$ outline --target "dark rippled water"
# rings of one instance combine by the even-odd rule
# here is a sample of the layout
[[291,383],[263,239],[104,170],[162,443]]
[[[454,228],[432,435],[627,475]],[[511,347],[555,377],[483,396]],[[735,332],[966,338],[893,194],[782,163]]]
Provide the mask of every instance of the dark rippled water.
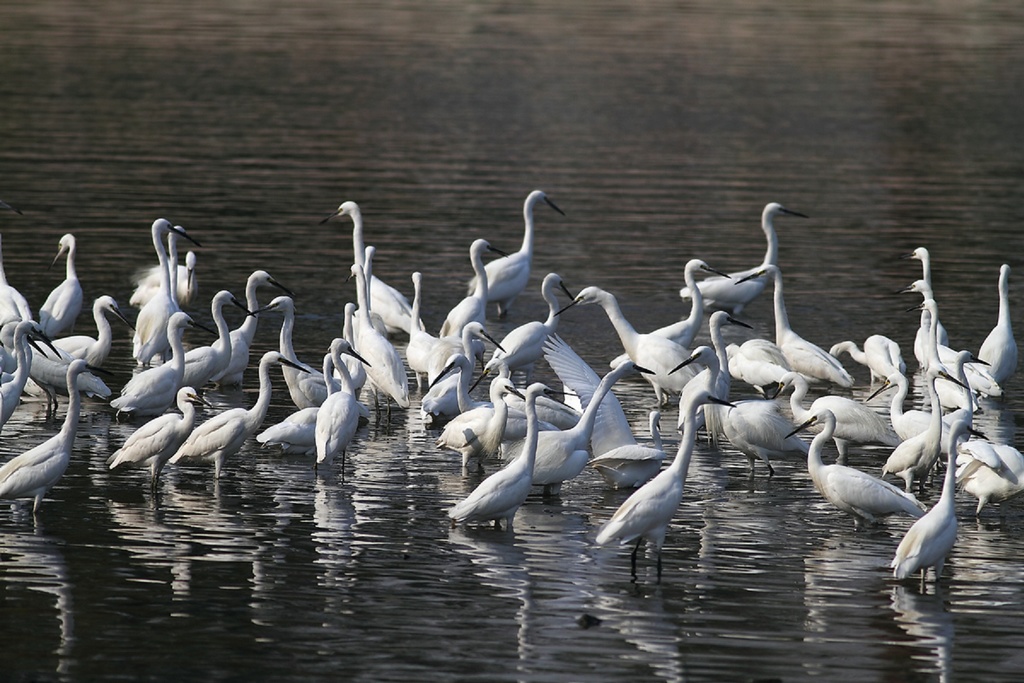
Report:
[[[764,203],[777,200],[812,217],[777,221],[791,323],[821,345],[881,332],[899,340],[911,365],[915,299],[892,294],[920,276],[918,264],[896,258],[920,244],[932,249],[936,293],[953,345],[976,349],[995,321],[998,264],[1020,265],[1024,169],[1021,165],[1024,15],[1015,3],[864,4],[853,8],[784,3],[333,3],[303,0],[291,3],[209,3],[44,2],[0,6],[0,196],[25,214],[0,213],[6,275],[38,307],[61,274],[48,268],[62,232],[75,232],[87,298],[108,293],[126,306],[135,269],[154,263],[148,225],[162,215],[197,235],[203,301],[223,287],[241,294],[248,272],[264,267],[297,293],[299,354],[314,363],[340,328],[352,247],[346,225],[317,224],[344,199],[361,203],[378,274],[411,294],[410,272],[424,272],[427,326],[436,329],[469,277],[468,244],[477,236],[514,250],[522,239],[521,203],[531,189],[545,188],[567,216],[540,209],[533,283],[507,320],[488,323],[498,335],[546,312],[537,288],[544,273],[557,270],[574,290],[593,283],[615,292],[636,328],[653,329],[688,312],[678,297],[683,262],[696,255],[727,271],[759,263],[765,247],[757,220]],[[88,402],[69,469],[35,520],[22,502],[0,510],[0,670],[8,680],[309,679],[381,680],[1012,680],[1020,669],[1024,519],[1018,502],[975,516],[973,498],[958,498],[961,532],[940,591],[892,582],[887,566],[909,522],[900,518],[861,532],[816,494],[801,461],[781,461],[776,477],[749,476],[744,457],[700,445],[664,553],[665,579],[657,585],[650,557],[630,583],[628,551],[594,548],[594,532],[624,498],[587,471],[553,500],[532,499],[518,512],[515,533],[449,528],[444,510],[475,487],[422,421],[414,409],[358,432],[343,483],[338,468],[315,477],[309,462],[247,445],[215,483],[210,469],[169,467],[154,498],[142,472],[106,471],[105,459],[138,425],[116,422],[105,403]],[[619,343],[600,310],[579,308],[560,323],[563,336],[601,372]],[[59,423],[29,402],[3,428],[0,452],[4,460],[51,435]],[[1022,404],[1016,378],[1004,402],[985,404],[980,427],[1012,441]],[[629,381],[616,391],[640,433],[653,397],[644,384]],[[117,389],[132,373],[129,333],[121,327],[109,365]],[[240,391],[209,394],[218,409],[253,402],[255,374]],[[744,313],[760,336],[772,334],[767,297]],[[291,411],[277,375],[269,424]],[[256,348],[276,345],[276,320],[264,320]],[[857,462],[877,470],[887,453],[867,448]],[[853,367],[856,398],[869,393],[867,372]]]

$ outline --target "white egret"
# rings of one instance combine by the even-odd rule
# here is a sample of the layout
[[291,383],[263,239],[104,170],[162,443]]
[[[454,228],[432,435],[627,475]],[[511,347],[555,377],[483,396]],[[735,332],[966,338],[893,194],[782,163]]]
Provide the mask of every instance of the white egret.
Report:
[[485,371],[491,371],[499,362],[503,362],[511,373],[521,370],[525,371],[527,384],[531,380],[534,363],[542,357],[544,350],[544,344],[548,337],[556,332],[559,320],[558,312],[560,307],[557,297],[557,287],[566,294],[571,301],[574,297],[565,286],[560,276],[556,273],[549,273],[544,278],[541,288],[542,296],[549,308],[548,316],[545,321],[530,321],[511,330],[501,341],[500,348],[496,349],[485,367]]
[[[905,289],[904,291],[920,291],[927,298],[934,299],[932,283],[930,253],[926,247],[918,247],[914,251],[901,255],[900,259],[910,259],[919,260],[922,264],[922,278],[918,281],[920,290]],[[925,365],[925,343],[928,332],[928,326],[922,321],[915,338],[914,348],[915,356],[921,366]],[[938,320],[937,325],[937,343],[941,345],[948,345],[948,335],[943,325]]]
[[976,514],[980,514],[982,509],[988,504],[1007,501],[1024,493],[1024,457],[1018,449],[1008,444],[1004,444],[978,439],[973,439],[960,444],[957,454],[957,465],[956,480],[961,489],[978,499]]
[[824,407],[810,410],[809,414],[793,432],[797,432],[819,424],[822,430],[814,436],[808,451],[807,462],[808,470],[815,487],[819,493],[840,510],[854,517],[855,524],[858,528],[865,524],[875,524],[880,518],[893,514],[903,513],[919,519],[924,513],[925,507],[911,494],[903,491],[889,483],[860,470],[840,464],[825,465],[821,459],[825,443],[831,439],[836,440],[837,418],[830,408]]
[[112,470],[121,465],[132,465],[147,466],[150,470],[150,479],[151,489],[155,492],[157,488],[158,478],[166,462],[172,457],[194,428],[197,405],[210,405],[190,386],[183,386],[177,391],[175,403],[180,414],[170,411],[145,423],[130,435],[119,448],[108,459],[108,468]]
[[189,349],[184,355],[184,370],[181,384],[200,388],[221,375],[228,366],[232,357],[232,349],[229,326],[225,318],[223,309],[225,305],[231,304],[246,311],[247,317],[255,317],[255,313],[248,309],[227,290],[219,290],[211,300],[211,314],[217,330],[217,339],[210,345],[199,346]]
[[[367,379],[367,375],[364,362],[345,353],[342,358],[348,370],[354,395],[358,399]],[[345,306],[343,329],[342,337],[351,345],[355,343],[354,320],[357,307],[354,302],[347,302]]]
[[794,420],[800,424],[827,410],[831,413],[834,424],[830,430],[839,454],[837,462],[845,466],[850,444],[878,444],[895,448],[901,441],[888,420],[871,408],[861,403],[842,396],[828,395],[819,397],[813,401],[809,408],[804,408],[804,401],[809,390],[809,385],[805,377],[799,373],[789,372],[783,378],[780,391],[791,388],[790,405]]
[[[354,389],[345,363],[342,358],[343,354],[349,355],[361,362],[366,362],[352,348],[348,341],[343,338],[335,338],[330,345],[329,361],[325,358],[323,373],[327,380],[328,394],[317,414],[314,433],[316,452],[316,462],[314,469],[320,464],[331,464],[338,453],[342,455],[342,477],[344,477],[345,453],[358,427],[362,411],[354,393]],[[334,378],[335,371],[340,375],[340,381]]]
[[[540,431],[537,449],[536,462],[533,468],[533,482],[535,486],[542,486],[545,495],[557,495],[563,483],[578,476],[587,465],[590,455],[590,442],[602,402],[613,386],[619,379],[634,372],[645,373],[649,371],[630,361],[610,371],[597,386],[578,423],[568,430]],[[521,447],[518,442],[506,448],[506,458],[518,457]]]
[[723,428],[727,441],[747,458],[752,473],[756,457],[766,464],[770,476],[775,474],[770,458],[788,454],[798,454],[806,456],[808,448],[806,442],[791,433],[794,426],[792,421],[781,412],[779,404],[773,400],[763,400],[754,399],[736,402],[730,406],[724,406]]
[[72,330],[83,306],[83,290],[76,272],[75,262],[77,253],[76,238],[69,233],[62,236],[59,242],[59,251],[51,264],[51,268],[63,254],[67,254],[65,279],[52,290],[39,310],[39,323],[43,333],[52,338]]
[[839,358],[843,353],[847,353],[855,362],[868,368],[870,372],[871,381],[882,381],[895,372],[906,373],[906,365],[902,357],[898,343],[888,337],[878,334],[873,334],[866,338],[863,344],[863,349],[859,348],[855,341],[844,341],[834,344],[829,351],[830,355]]
[[4,425],[14,412],[20,402],[21,395],[28,379],[31,366],[32,351],[30,346],[29,335],[39,333],[38,327],[34,321],[11,322],[4,325],[3,336],[11,332],[12,338],[10,344],[17,361],[17,366],[12,376],[0,385],[0,428]]
[[[499,319],[505,319],[516,297],[527,287],[531,270],[535,236],[533,211],[536,204],[541,200],[564,217],[564,212],[551,201],[543,191],[534,190],[525,198],[523,210],[525,228],[522,246],[518,251],[508,255],[504,258],[489,262],[486,267],[487,285],[487,302],[496,302]],[[468,285],[468,293],[474,292],[479,286],[477,274]]]
[[786,373],[792,371],[788,361],[782,351],[775,343],[768,340],[755,338],[746,341],[739,345],[730,343],[726,348],[730,376],[755,388],[764,396],[774,389]]
[[284,454],[309,455],[315,455],[316,450],[315,439],[315,428],[319,405],[300,409],[290,414],[280,422],[272,425],[255,436],[257,442],[264,446],[278,446]]
[[644,334],[638,333],[625,317],[614,295],[600,288],[592,286],[583,289],[569,305],[562,309],[560,313],[577,304],[598,304],[605,312],[618,335],[627,355],[635,364],[648,370],[643,376],[654,388],[658,405],[666,404],[670,395],[678,395],[686,383],[696,375],[696,371],[691,367],[672,373],[690,354],[688,350],[667,338],[650,333]]
[[776,344],[782,351],[789,363],[791,369],[804,375],[811,381],[820,381],[833,383],[845,388],[853,387],[853,380],[837,359],[827,353],[820,347],[806,340],[794,331],[790,325],[784,299],[782,272],[777,266],[769,265],[757,272],[774,278],[774,308],[776,335]]
[[294,300],[289,295],[278,295],[262,311],[280,311],[283,315],[279,336],[279,352],[290,361],[292,365],[282,365],[281,369],[286,382],[291,400],[298,409],[320,406],[328,394],[325,379],[321,373],[298,359],[294,350],[293,337],[295,318]]
[[65,337],[54,340],[54,346],[74,357],[85,359],[90,366],[95,368],[102,367],[111,349],[113,338],[111,326],[106,316],[110,314],[120,320],[132,330],[132,325],[121,312],[115,300],[110,295],[104,295],[99,297],[94,301],[92,309],[93,317],[97,330],[97,336],[94,338],[87,335],[77,335]]
[[259,319],[258,315],[261,311],[258,298],[258,289],[263,286],[272,286],[290,296],[294,296],[290,290],[275,279],[266,270],[255,270],[247,277],[245,309],[254,314],[246,316],[241,325],[230,332],[230,360],[225,370],[218,376],[211,377],[219,387],[242,385],[244,371],[248,368],[250,357],[250,349],[256,333]]
[[935,385],[938,378],[942,378],[960,385],[960,382],[943,370],[929,366],[926,371],[926,386],[931,398],[931,409],[929,426],[926,430],[915,436],[902,442],[891,453],[883,467],[883,474],[893,474],[904,479],[907,491],[910,491],[915,481],[919,483],[919,491],[923,492],[924,482],[938,459],[941,449],[942,427],[942,412]]
[[[927,429],[931,420],[931,413],[921,410],[904,410],[904,404],[910,388],[909,381],[903,373],[895,372],[888,376],[882,384],[872,395],[868,397],[867,402],[895,385],[897,389],[891,400],[890,409],[890,423],[902,442],[917,436]],[[943,433],[942,439],[944,443],[948,431],[949,423],[944,416],[942,425]]]
[[[49,350],[44,352],[35,347],[31,348],[31,367],[29,373],[29,380],[26,384],[25,393],[35,396],[46,396],[48,409],[55,411],[57,407],[57,396],[66,393],[66,377],[68,365],[75,359],[70,355],[52,346]],[[89,397],[107,398],[111,395],[111,391],[104,381],[88,368],[78,378],[77,382],[79,393]]]
[[648,422],[653,446],[642,446],[633,439],[633,444],[627,443],[595,456],[588,465],[595,469],[610,486],[617,489],[638,488],[655,476],[659,471],[666,456],[662,443],[660,432],[660,422],[661,412],[655,409],[650,411]]
[[519,394],[510,379],[498,375],[491,381],[489,391],[490,403],[478,405],[470,410],[461,413],[448,422],[435,442],[436,447],[455,451],[460,454],[463,469],[467,469],[469,460],[475,457],[480,464],[497,454],[505,434],[509,410],[504,398],[507,394]]
[[[375,404],[377,400],[376,392],[382,392],[395,401],[400,408],[407,409],[410,405],[407,374],[403,359],[392,344],[374,328],[369,319],[367,284],[362,267],[358,264],[353,264],[351,270],[357,281],[358,319],[362,320],[356,330],[356,347],[362,357],[366,359],[366,371],[375,391]],[[390,411],[390,400],[387,409]]]
[[[774,218],[780,214],[808,218],[804,214],[787,209],[778,203],[772,202],[765,206],[762,213],[761,224],[767,240],[767,250],[761,266],[731,274],[727,277],[712,277],[705,279],[696,285],[702,292],[704,306],[712,310],[725,310],[737,317],[746,306],[763,291],[766,283],[759,273],[768,265],[777,265],[778,242],[774,226]],[[691,288],[687,286],[680,290],[680,295],[684,300],[691,297]]]
[[[466,410],[472,402],[469,398],[470,385],[473,368],[473,360],[482,356],[483,340],[487,340],[501,348],[500,344],[491,337],[480,323],[473,321],[463,328],[459,337],[449,337],[441,338],[431,351],[428,361],[428,377],[431,381],[426,392],[421,400],[421,413],[432,421],[437,421],[452,417]],[[460,355],[466,362],[459,361],[460,375],[451,374],[453,361]],[[442,352],[449,352],[443,362],[439,363]]]
[[685,410],[684,427],[677,452],[670,466],[630,495],[602,527],[594,540],[599,545],[617,544],[624,545],[636,542],[631,555],[631,574],[636,580],[636,557],[641,541],[645,540],[657,555],[657,575],[660,582],[662,571],[661,552],[667,529],[680,504],[687,474],[695,444],[696,430],[695,418],[698,408],[707,401],[718,400],[704,391],[693,394]]
[[489,284],[483,261],[483,254],[487,251],[493,251],[504,255],[504,253],[493,247],[485,239],[476,239],[470,246],[470,259],[473,269],[476,274],[474,290],[464,298],[449,311],[439,333],[439,337],[455,336],[459,335],[463,327],[471,322],[485,323],[488,298]]
[[978,358],[988,364],[988,371],[998,383],[1002,384],[1014,374],[1017,364],[1017,346],[1013,335],[1009,297],[1009,284],[1010,266],[1004,263],[1000,269],[1000,275],[998,284],[999,302],[997,323],[983,342],[978,353]]
[[277,351],[269,351],[263,355],[259,364],[259,393],[256,402],[248,409],[237,407],[217,414],[197,426],[189,435],[169,461],[174,464],[197,462],[214,462],[214,477],[219,478],[226,459],[238,451],[249,437],[253,435],[262,423],[270,404],[272,388],[270,366],[274,363],[298,367]]
[[[178,263],[177,250],[178,235],[174,232],[168,232],[167,237],[168,267],[172,286],[179,305],[187,305],[193,301],[198,292],[198,278],[196,273],[197,255],[191,250],[186,253],[184,266]],[[129,300],[130,305],[140,309],[152,298],[161,292],[161,267],[159,263],[139,272],[136,277],[136,287]]]
[[423,387],[423,380],[428,377],[430,353],[438,342],[438,338],[428,332],[421,319],[422,299],[422,273],[416,270],[411,276],[414,288],[414,293],[410,317],[410,323],[407,332],[409,339],[406,349],[406,359],[409,369],[413,371],[418,387]]
[[15,288],[8,283],[3,265],[2,249],[0,252],[0,325],[15,321],[25,321],[34,319],[31,309],[25,297]]
[[[368,304],[385,324],[388,334],[392,335],[408,331],[411,308],[407,298],[396,289],[371,273],[369,278],[368,295]],[[366,268],[363,232],[363,222],[359,206],[354,201],[346,201],[341,204],[336,212],[323,219],[321,225],[336,217],[350,216],[353,223],[353,262],[361,267]]]
[[68,467],[81,411],[81,399],[78,387],[78,378],[88,369],[85,360],[76,359],[67,366],[66,387],[69,397],[67,412],[59,433],[40,444],[17,456],[0,467],[0,499],[34,498],[33,515],[37,512],[45,495],[59,480]]
[[486,478],[464,499],[447,511],[453,528],[459,524],[493,522],[496,529],[500,528],[500,520],[505,520],[506,530],[511,530],[514,516],[531,491],[533,470],[537,456],[539,428],[535,406],[537,396],[546,390],[545,384],[533,383],[524,392],[527,420],[527,432],[521,457]]
[[129,413],[142,416],[161,415],[173,404],[178,390],[183,384],[185,351],[183,347],[182,338],[185,328],[196,325],[187,314],[179,311],[172,315],[168,323],[167,336],[170,342],[171,358],[164,363],[144,370],[135,375],[124,385],[119,396],[109,403],[120,413]]
[[955,510],[955,472],[956,444],[968,429],[965,420],[959,420],[951,427],[948,464],[940,497],[937,503],[922,517],[913,524],[901,541],[891,564],[895,578],[902,580],[920,570],[922,587],[925,582],[927,569],[933,566],[935,570],[935,583],[939,583],[946,557],[955,545],[957,533],[957,522]]
[[172,314],[181,310],[171,287],[167,253],[163,244],[163,236],[170,232],[174,232],[200,246],[181,226],[174,226],[163,218],[155,220],[151,228],[152,241],[161,267],[161,292],[142,307],[136,319],[135,334],[133,338],[133,356],[139,365],[147,366],[155,356],[162,356],[171,348],[167,338],[168,322]]

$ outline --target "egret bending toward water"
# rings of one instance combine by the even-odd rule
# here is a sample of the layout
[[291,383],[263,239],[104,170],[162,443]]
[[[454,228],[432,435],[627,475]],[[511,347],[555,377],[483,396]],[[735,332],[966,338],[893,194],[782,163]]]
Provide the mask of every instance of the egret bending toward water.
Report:
[[66,278],[52,290],[39,311],[39,324],[44,333],[51,338],[73,329],[76,320],[82,309],[83,297],[82,287],[76,273],[75,262],[77,250],[75,237],[69,233],[62,236],[59,243],[59,250],[51,265],[55,264],[62,255],[67,254],[66,265]]
[[522,456],[486,478],[463,500],[447,511],[453,528],[458,524],[488,522],[493,521],[496,529],[500,528],[500,521],[505,520],[506,530],[511,530],[514,516],[529,495],[532,485],[532,476],[537,454],[539,426],[535,406],[537,397],[547,389],[544,384],[534,383],[527,388],[524,395],[527,419],[527,431]]
[[806,340],[794,331],[790,325],[784,299],[783,283],[781,271],[777,266],[770,265],[763,268],[756,274],[748,277],[756,277],[761,274],[772,276],[774,280],[774,306],[776,337],[776,344],[781,349],[793,371],[801,373],[811,381],[821,381],[830,382],[846,388],[853,387],[853,380],[836,358],[830,355],[818,346]]
[[316,450],[315,439],[315,429],[319,406],[312,406],[295,411],[280,422],[269,427],[256,435],[257,442],[264,446],[279,446],[284,454],[315,455]]
[[250,348],[256,333],[258,322],[258,315],[261,311],[258,299],[258,289],[262,286],[272,286],[290,296],[294,296],[291,291],[275,279],[266,270],[255,270],[246,280],[246,300],[245,309],[253,313],[247,316],[240,326],[230,332],[230,359],[225,370],[219,375],[212,378],[219,386],[234,386],[242,384],[244,372],[248,368],[250,357]]
[[687,474],[695,444],[696,430],[695,419],[698,408],[706,402],[719,400],[704,391],[694,393],[685,409],[684,428],[676,455],[671,465],[631,495],[602,527],[595,540],[598,545],[618,544],[623,546],[636,541],[631,556],[632,577],[636,580],[636,560],[640,542],[646,540],[657,554],[657,573],[659,582],[662,574],[661,549],[663,545],[667,529],[680,504]]
[[500,362],[506,363],[510,374],[521,369],[526,371],[526,382],[531,381],[533,364],[543,356],[544,344],[548,337],[556,332],[559,320],[558,312],[560,308],[557,298],[557,287],[566,294],[571,301],[574,297],[565,286],[560,276],[555,273],[548,273],[542,282],[541,293],[550,310],[545,321],[531,321],[513,329],[502,339],[500,347],[493,352],[491,359],[485,367],[485,371],[490,371]]
[[753,387],[765,396],[775,389],[784,375],[792,370],[783,352],[775,343],[768,340],[755,338],[745,341],[741,345],[729,344],[726,348],[730,376]]
[[60,432],[46,441],[17,456],[0,467],[0,499],[34,498],[33,515],[37,512],[45,495],[59,480],[68,466],[81,412],[81,399],[78,389],[78,378],[88,369],[85,361],[77,359],[68,365],[66,378],[69,404]]
[[838,463],[845,465],[850,443],[861,444],[879,444],[895,448],[901,441],[893,428],[885,418],[869,407],[861,403],[842,396],[827,395],[816,398],[808,409],[803,404],[809,389],[806,379],[799,373],[791,372],[784,375],[780,391],[786,388],[791,388],[790,406],[795,421],[805,423],[803,427],[809,427],[815,421],[807,421],[826,410],[832,415],[832,436],[839,453]]
[[[773,222],[775,217],[780,214],[808,218],[803,214],[788,209],[775,202],[766,205],[763,210],[761,222],[767,241],[767,250],[762,264],[758,267],[730,274],[728,277],[713,277],[705,279],[697,284],[703,295],[703,303],[707,308],[725,310],[737,317],[747,305],[763,291],[766,283],[761,277],[761,270],[770,265],[777,265],[778,242]],[[684,300],[691,297],[691,287],[687,286],[680,290],[680,295]]]
[[234,408],[215,415],[195,428],[171,458],[169,462],[176,464],[183,462],[213,462],[215,467],[214,477],[219,479],[225,460],[238,451],[249,437],[253,435],[262,423],[270,404],[272,387],[269,368],[273,362],[300,368],[275,350],[264,353],[259,365],[259,392],[257,400],[251,408]]
[[66,352],[73,357],[85,359],[91,367],[102,367],[111,349],[113,338],[111,326],[106,317],[108,313],[120,320],[132,330],[132,326],[121,312],[115,300],[107,294],[95,299],[92,310],[94,321],[97,328],[97,334],[95,338],[85,335],[75,335],[54,340],[54,346]]
[[27,300],[19,291],[8,283],[3,266],[2,250],[0,250],[0,326],[8,322],[33,320],[34,318]]
[[167,335],[169,319],[173,313],[180,311],[176,296],[171,287],[167,253],[163,244],[163,236],[170,232],[174,232],[200,246],[198,242],[190,236],[179,226],[172,226],[166,219],[156,219],[151,228],[152,241],[161,267],[161,292],[143,306],[136,319],[135,334],[133,338],[133,356],[139,365],[148,366],[154,357],[163,355],[171,348]]
[[839,358],[843,352],[848,353],[854,361],[869,368],[871,381],[882,381],[895,372],[906,374],[906,365],[902,357],[898,343],[883,335],[873,333],[864,342],[862,351],[854,341],[844,341],[834,344],[829,351],[830,355]]
[[[527,286],[531,270],[534,245],[534,224],[533,211],[536,204],[541,200],[560,214],[566,214],[552,202],[543,191],[535,190],[530,193],[524,202],[523,211],[525,227],[523,242],[519,251],[508,255],[504,258],[489,262],[486,267],[487,289],[487,302],[496,302],[499,319],[505,319],[515,299]],[[469,282],[468,293],[472,293],[479,288],[478,274]]]
[[998,383],[1002,384],[1014,374],[1017,364],[1017,346],[1013,334],[1009,298],[1009,284],[1010,266],[1004,263],[1000,269],[1000,275],[998,284],[999,302],[997,323],[981,345],[977,358],[989,364],[988,371]]
[[[348,341],[343,338],[336,338],[331,342],[329,360],[325,358],[323,373],[327,381],[328,395],[318,410],[315,427],[316,464],[331,464],[338,453],[342,455],[342,469],[344,470],[344,458],[346,450],[357,430],[361,412],[346,365],[342,359],[342,354],[347,354],[365,364],[361,356],[354,351]],[[340,376],[340,381],[334,379],[335,370]]]
[[1018,449],[1008,444],[1002,444],[984,440],[973,439],[959,445],[956,462],[957,466],[956,481],[961,488],[978,499],[976,515],[988,504],[1007,501],[1024,493],[1024,457]]
[[194,428],[195,422],[195,405],[210,405],[190,386],[184,386],[176,393],[176,405],[181,414],[169,412],[147,422],[129,436],[127,440],[107,460],[111,471],[122,464],[149,466],[151,489],[155,492],[157,488],[158,478],[166,462],[172,457]]
[[900,543],[891,564],[895,578],[902,580],[920,570],[922,587],[924,585],[927,569],[932,566],[935,570],[935,583],[939,583],[946,557],[955,545],[957,533],[957,521],[955,511],[955,473],[956,443],[966,433],[967,425],[964,420],[959,420],[951,427],[948,464],[940,499],[927,513],[912,525]]
[[857,469],[839,464],[824,465],[822,461],[822,452],[827,441],[836,438],[837,419],[829,408],[821,408],[816,410],[794,430],[793,434],[818,423],[823,428],[813,439],[809,448],[807,460],[808,470],[816,489],[823,496],[839,509],[854,517],[855,524],[858,528],[865,524],[874,524],[882,517],[902,512],[919,519],[924,513],[924,507],[915,497],[880,479]]
[[[411,307],[407,298],[396,289],[370,272],[367,303],[383,322],[389,335],[403,333],[408,330]],[[350,216],[353,223],[353,262],[365,270],[366,266],[362,215],[359,207],[354,201],[346,201],[341,204],[336,212],[323,219],[321,225],[336,217]]]
[[627,354],[634,363],[648,370],[643,376],[654,387],[659,407],[667,403],[669,395],[678,395],[687,382],[697,374],[691,367],[672,373],[690,354],[688,350],[667,338],[649,333],[639,334],[624,316],[614,295],[593,285],[584,289],[560,313],[577,304],[598,304],[605,312],[616,331]]
[[436,446],[443,449],[449,449],[460,453],[463,470],[467,468],[470,459],[476,457],[480,464],[497,454],[504,437],[509,411],[504,399],[507,394],[519,394],[512,382],[506,377],[496,376],[491,382],[489,391],[490,403],[480,405],[468,411],[461,413],[448,422],[435,442]]
[[470,245],[470,258],[473,269],[476,274],[474,290],[449,311],[439,333],[439,337],[458,336],[465,325],[471,322],[485,323],[486,317],[486,308],[488,301],[489,281],[483,262],[483,254],[486,250],[504,254],[493,247],[485,239],[477,239]]

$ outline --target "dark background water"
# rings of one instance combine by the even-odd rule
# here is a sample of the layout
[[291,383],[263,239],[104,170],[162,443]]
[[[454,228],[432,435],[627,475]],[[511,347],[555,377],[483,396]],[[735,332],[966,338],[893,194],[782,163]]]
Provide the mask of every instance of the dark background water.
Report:
[[[685,260],[696,256],[729,271],[760,263],[765,245],[757,221],[763,204],[777,200],[812,217],[777,221],[791,323],[822,346],[879,332],[898,339],[911,366],[916,299],[891,294],[920,276],[919,264],[896,258],[920,244],[932,250],[936,294],[953,346],[976,349],[995,321],[998,264],[1020,265],[1024,126],[1024,10],[1015,3],[865,3],[853,6],[734,2],[332,3],[311,0],[289,3],[36,2],[0,4],[0,196],[25,214],[0,213],[6,275],[37,308],[62,275],[48,267],[62,232],[75,232],[87,299],[109,293],[126,307],[135,269],[154,263],[148,225],[162,215],[198,236],[202,303],[220,287],[241,294],[249,271],[264,267],[298,294],[296,347],[307,362],[321,357],[352,294],[349,226],[317,223],[345,199],[361,203],[378,274],[411,295],[410,272],[424,272],[427,326],[436,329],[469,277],[468,244],[478,236],[511,250],[522,241],[521,203],[531,189],[545,189],[567,215],[539,209],[534,277],[508,321],[488,323],[498,334],[546,313],[537,291],[544,272],[558,271],[574,290],[593,283],[615,292],[636,327],[650,330],[688,312],[677,296]],[[1024,519],[1018,502],[973,517],[974,499],[958,499],[961,531],[940,592],[893,583],[887,567],[908,520],[860,531],[816,494],[801,461],[781,461],[776,478],[749,477],[742,456],[700,447],[664,552],[665,580],[656,585],[650,558],[630,584],[627,552],[593,547],[595,530],[623,499],[587,471],[552,501],[531,500],[520,510],[514,534],[448,528],[444,510],[474,487],[415,409],[358,432],[344,484],[336,471],[315,477],[308,461],[249,446],[231,460],[218,484],[209,469],[169,467],[153,499],[143,472],[106,471],[105,459],[137,425],[115,422],[107,405],[88,403],[69,471],[47,499],[36,523],[23,503],[0,515],[0,671],[13,680],[227,679],[718,680],[753,678],[856,680],[1012,679],[1020,669]],[[618,340],[599,309],[578,309],[562,322],[561,333],[600,373]],[[4,460],[51,435],[58,424],[32,402],[19,409],[0,436]],[[1004,403],[985,405],[982,428],[1012,440],[1021,403],[1016,378]],[[639,432],[652,399],[645,385],[628,381],[617,392]],[[115,391],[132,372],[129,334],[122,327],[109,366]],[[763,297],[744,314],[760,335],[771,335],[771,304]],[[252,403],[256,376],[250,371],[244,391],[210,394],[218,407]],[[291,411],[277,373],[269,424]],[[257,349],[276,346],[277,320],[261,322]],[[869,392],[867,372],[848,363],[858,380],[853,396]],[[876,471],[887,453],[869,448],[861,462]],[[584,613],[603,620],[596,629],[576,625]]]

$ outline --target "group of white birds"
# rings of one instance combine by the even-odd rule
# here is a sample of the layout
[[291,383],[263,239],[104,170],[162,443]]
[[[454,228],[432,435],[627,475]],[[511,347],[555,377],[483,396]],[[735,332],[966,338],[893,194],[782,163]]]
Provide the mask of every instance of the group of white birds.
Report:
[[[315,467],[343,457],[371,410],[359,399],[365,385],[378,411],[410,408],[410,373],[422,392],[422,418],[439,431],[437,446],[460,453],[462,468],[502,459],[506,462],[447,512],[452,524],[502,522],[510,529],[517,510],[538,487],[548,496],[590,467],[613,488],[635,489],[596,534],[596,544],[633,544],[631,560],[634,579],[638,550],[644,539],[656,555],[659,578],[665,534],[680,504],[698,432],[743,453],[753,470],[758,459],[773,473],[772,458],[787,454],[805,455],[811,480],[821,495],[861,526],[898,512],[917,518],[897,548],[891,567],[899,579],[934,568],[936,583],[958,533],[953,499],[957,485],[978,499],[977,510],[1024,492],[1024,457],[1016,448],[971,434],[979,396],[998,397],[1018,364],[1009,307],[1009,266],[1000,268],[998,322],[976,354],[949,348],[931,286],[931,263],[925,247],[907,255],[922,262],[923,274],[906,290],[921,294],[921,324],[914,346],[930,411],[903,409],[911,385],[898,343],[881,335],[836,343],[828,352],[793,331],[786,312],[774,220],[780,216],[806,216],[771,202],[760,220],[769,245],[763,262],[750,270],[726,274],[695,258],[683,268],[681,297],[691,303],[689,317],[644,334],[629,324],[614,294],[592,285],[573,295],[555,272],[544,276],[540,291],[549,308],[546,319],[524,322],[497,341],[485,328],[490,303],[504,320],[530,281],[534,246],[534,209],[541,204],[565,214],[539,189],[524,202],[525,232],[520,250],[505,255],[480,238],[468,246],[473,275],[465,297],[451,308],[436,336],[423,325],[422,274],[412,272],[413,302],[373,274],[374,247],[364,245],[362,212],[349,200],[321,222],[350,219],[353,227],[353,265],[357,301],[346,306],[344,327],[315,368],[298,360],[292,341],[295,319],[292,293],[263,269],[247,279],[244,302],[222,289],[211,298],[214,342],[185,349],[184,333],[199,324],[181,308],[197,299],[196,256],[191,250],[179,266],[177,241],[198,242],[185,229],[158,218],[150,229],[158,264],[137,278],[133,350],[138,370],[109,403],[118,412],[146,419],[108,459],[111,469],[125,464],[149,467],[153,490],[166,463],[212,462],[217,477],[228,459],[251,438],[266,446],[315,457]],[[26,300],[5,279],[0,255],[1,428],[26,395],[70,398],[60,433],[0,466],[0,498],[34,498],[33,513],[69,465],[83,395],[104,399],[113,395],[98,374],[110,351],[113,333],[108,315],[132,327],[111,296],[93,302],[96,336],[70,335],[84,303],[75,268],[76,239],[70,233],[61,238],[54,263],[66,255],[66,275],[34,316]],[[602,379],[556,332],[567,308],[584,304],[600,305],[624,347]],[[198,421],[197,408],[212,408],[202,395],[204,387],[242,384],[259,318],[281,313],[280,350],[264,353],[258,362],[259,394],[251,408],[232,408]],[[618,381],[635,373],[652,386],[651,446],[639,444],[612,389]],[[752,338],[739,345],[724,343],[722,327],[746,324],[737,317],[769,284],[773,287],[775,340]],[[876,393],[896,388],[887,413],[829,389],[848,390],[855,382],[838,358],[844,353],[869,369]],[[903,481],[903,488],[847,464],[852,446],[877,443],[892,451],[880,472]],[[261,430],[272,397],[271,367],[279,364],[296,412]],[[680,442],[668,467],[658,428],[662,407],[678,399]],[[947,460],[941,495],[930,511],[917,499],[944,454]],[[563,385],[558,392],[533,379],[535,364],[544,359]],[[741,381],[760,391],[761,398],[730,401],[731,381]],[[229,304],[245,311],[243,323],[231,330],[223,311]],[[261,307],[258,290],[268,285],[283,293]],[[838,448],[838,462],[826,465],[822,454],[830,441]],[[489,377],[487,401],[473,399],[472,390]],[[711,345],[693,346],[706,318]],[[813,426],[819,430],[808,444],[798,433]],[[806,406],[812,385],[827,392]],[[391,340],[398,334],[409,338],[403,349]],[[776,396],[790,390],[788,403]]]

